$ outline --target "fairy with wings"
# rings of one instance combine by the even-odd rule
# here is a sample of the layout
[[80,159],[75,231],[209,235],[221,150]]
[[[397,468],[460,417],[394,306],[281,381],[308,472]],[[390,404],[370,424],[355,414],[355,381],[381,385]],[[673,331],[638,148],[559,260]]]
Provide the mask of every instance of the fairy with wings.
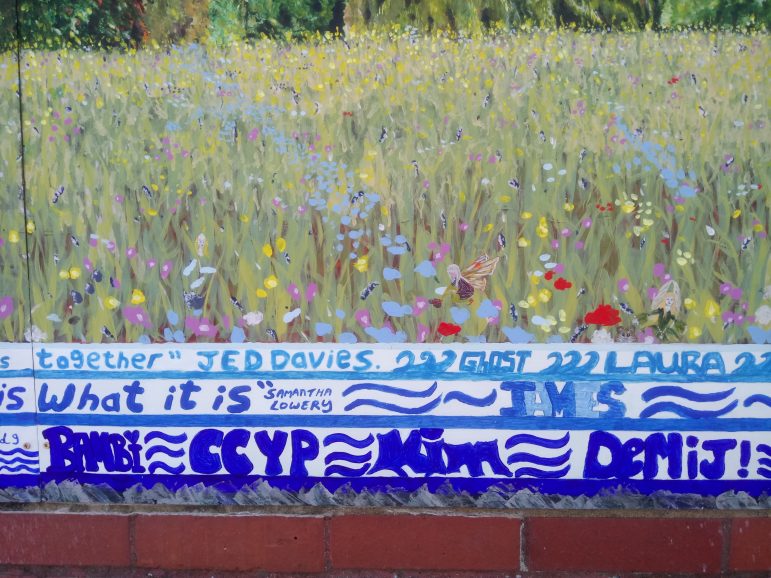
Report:
[[452,264],[448,266],[447,271],[450,277],[451,285],[455,290],[456,299],[462,301],[470,300],[476,291],[484,292],[487,285],[487,278],[491,276],[495,269],[500,258],[498,257],[490,259],[487,254],[483,254],[476,259],[467,267],[463,271],[457,264]]

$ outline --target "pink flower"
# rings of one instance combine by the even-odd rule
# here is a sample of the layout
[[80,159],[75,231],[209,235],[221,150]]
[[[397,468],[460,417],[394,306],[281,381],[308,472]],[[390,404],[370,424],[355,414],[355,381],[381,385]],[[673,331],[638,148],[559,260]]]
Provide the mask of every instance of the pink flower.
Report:
[[89,272],[93,270],[93,264],[89,258],[85,257],[83,261],[84,268]]
[[149,259],[146,264],[147,264],[147,267],[152,269],[153,268],[156,266],[157,262],[155,259]]
[[142,306],[127,306],[123,308],[124,316],[128,322],[136,325],[140,325],[148,329],[152,329],[153,326],[150,320],[149,314],[147,312]]
[[665,271],[665,265],[662,263],[656,263],[653,268],[653,274],[658,277],[662,277],[664,275]]
[[14,304],[12,296],[4,296],[0,298],[0,320],[9,317],[13,313],[14,309]]
[[126,256],[130,259],[131,259],[137,255],[137,249],[134,247],[130,247],[126,249]]
[[301,295],[300,293],[300,289],[298,287],[295,283],[290,283],[287,288],[287,291],[294,300],[299,300]]
[[254,128],[248,133],[247,137],[249,141],[253,141],[256,140],[259,135],[260,132],[258,128]]
[[364,309],[360,309],[355,312],[354,316],[359,325],[365,328],[371,326],[371,318],[368,310]]
[[421,323],[417,323],[417,341],[421,343],[425,341],[429,333],[429,327]]
[[422,314],[427,308],[429,302],[427,298],[423,297],[416,297],[416,302],[411,313],[415,316]]
[[316,283],[312,282],[308,284],[305,293],[305,297],[306,301],[310,304],[316,296],[317,292],[317,287]]
[[627,278],[623,278],[619,280],[617,284],[619,291],[624,292],[628,291],[630,284],[629,285],[629,280]]

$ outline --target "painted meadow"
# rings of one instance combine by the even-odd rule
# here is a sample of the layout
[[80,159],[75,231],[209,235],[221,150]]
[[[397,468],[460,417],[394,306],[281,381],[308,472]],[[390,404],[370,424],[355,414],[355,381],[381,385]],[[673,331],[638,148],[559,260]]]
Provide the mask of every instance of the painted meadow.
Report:
[[[770,131],[768,114],[770,45],[766,33],[690,32],[583,33],[574,31],[500,30],[466,36],[399,28],[384,31],[269,38],[223,45],[196,43],[117,50],[72,48],[21,50],[20,79],[13,51],[0,54],[0,340],[117,342],[262,341],[319,342],[648,342],[739,343],[771,341]],[[25,194],[21,194],[20,127],[23,135]]]

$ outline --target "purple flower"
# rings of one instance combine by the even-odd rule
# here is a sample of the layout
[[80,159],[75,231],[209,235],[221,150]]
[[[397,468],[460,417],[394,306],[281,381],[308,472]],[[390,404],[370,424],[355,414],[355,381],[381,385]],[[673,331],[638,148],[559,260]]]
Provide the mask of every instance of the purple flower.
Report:
[[627,278],[623,278],[619,280],[617,284],[619,291],[624,292],[628,291],[630,284],[629,285],[629,280]]
[[130,259],[131,259],[137,255],[137,249],[134,247],[130,247],[126,249],[126,256]]
[[290,283],[287,288],[287,292],[289,293],[293,300],[299,300],[301,295],[300,290],[296,284],[294,283]]
[[150,320],[150,316],[144,308],[140,306],[127,306],[123,308],[123,314],[127,321],[133,324],[142,326],[148,329],[152,329],[153,326]]
[[662,263],[656,263],[653,268],[653,272],[655,276],[660,277],[664,276],[665,270],[665,265]]
[[83,261],[84,268],[89,272],[93,270],[93,264],[89,258],[85,257]]
[[577,250],[581,250],[584,248],[585,244],[584,242],[579,240],[580,241],[576,241],[575,245],[575,249]]
[[425,341],[428,336],[429,332],[429,327],[421,323],[417,323],[417,341],[421,343]]
[[14,309],[14,304],[12,296],[4,296],[0,298],[0,320],[9,317],[13,313]]
[[156,266],[157,262],[155,259],[149,259],[146,264],[148,268],[153,268]]
[[591,218],[587,218],[583,220],[582,219],[581,225],[585,228],[590,228],[593,222]]
[[740,300],[742,296],[742,289],[738,287],[734,287],[730,289],[729,294],[730,297],[735,300]]
[[199,319],[194,317],[188,316],[185,320],[185,324],[186,328],[192,331],[195,336],[216,337],[217,335],[217,329],[215,325],[208,320],[208,318],[203,318]]
[[306,289],[305,296],[306,301],[310,304],[316,296],[317,292],[317,284],[312,282],[308,284]]
[[720,285],[720,293],[724,295],[729,293],[732,289],[732,285],[728,283],[724,283]]
[[173,266],[173,262],[170,260],[166,260],[163,264],[161,268],[161,278],[164,279],[168,278]]
[[427,308],[429,302],[427,298],[423,297],[416,297],[416,302],[412,310],[412,314],[415,316],[422,314]]

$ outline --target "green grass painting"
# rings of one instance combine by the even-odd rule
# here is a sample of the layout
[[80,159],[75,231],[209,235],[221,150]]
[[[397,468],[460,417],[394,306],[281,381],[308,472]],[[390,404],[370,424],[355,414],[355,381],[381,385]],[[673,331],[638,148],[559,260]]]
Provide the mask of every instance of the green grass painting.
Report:
[[766,33],[584,33],[566,31],[495,33],[468,38],[400,32],[318,36],[293,41],[265,40],[221,46],[198,44],[135,50],[22,50],[21,71],[27,215],[20,190],[17,66],[12,52],[0,54],[0,340],[76,342],[611,342],[763,343],[771,340],[770,172],[769,43]]

